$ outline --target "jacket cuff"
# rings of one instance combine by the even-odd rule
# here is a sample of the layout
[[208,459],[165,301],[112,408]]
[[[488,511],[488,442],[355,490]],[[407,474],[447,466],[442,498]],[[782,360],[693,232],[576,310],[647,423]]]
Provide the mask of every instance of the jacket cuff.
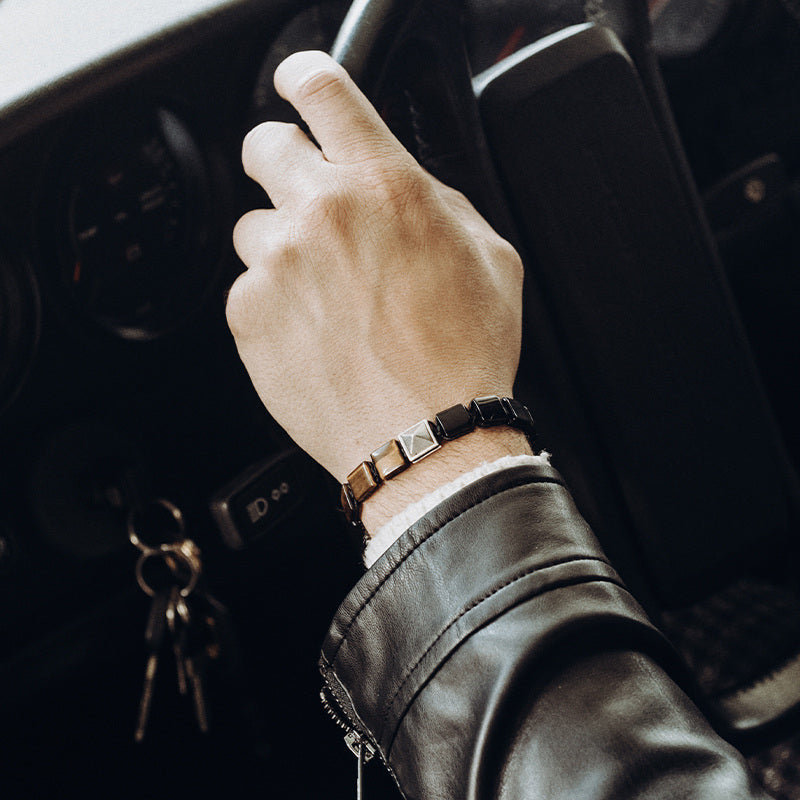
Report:
[[[439,505],[402,535],[363,577],[340,606],[325,641],[320,664],[324,677],[357,718],[357,725],[368,732],[388,761],[399,726],[416,698],[448,656],[477,631],[493,623],[511,609],[530,603],[530,622],[520,649],[526,659],[554,659],[566,641],[589,632],[607,632],[608,640],[655,654],[661,662],[673,660],[673,650],[651,624],[606,559],[595,537],[578,513],[558,471],[544,465],[513,468],[481,479]],[[556,601],[552,592],[564,589]]]
[[446,484],[435,489],[417,501],[411,504],[381,527],[375,534],[368,539],[364,553],[364,563],[367,568],[371,567],[398,537],[439,504],[446,501],[460,490],[484,477],[507,468],[528,465],[549,465],[549,453],[542,453],[538,455],[527,455],[505,456],[492,462],[486,462]]

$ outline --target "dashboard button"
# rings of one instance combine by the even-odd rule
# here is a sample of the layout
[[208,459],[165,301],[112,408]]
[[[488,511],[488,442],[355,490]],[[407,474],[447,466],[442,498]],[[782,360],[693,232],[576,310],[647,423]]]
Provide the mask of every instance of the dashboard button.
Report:
[[225,544],[236,550],[242,549],[276,528],[303,504],[305,497],[300,476],[302,474],[297,451],[289,451],[278,456],[251,466],[215,494],[210,503],[210,508]]

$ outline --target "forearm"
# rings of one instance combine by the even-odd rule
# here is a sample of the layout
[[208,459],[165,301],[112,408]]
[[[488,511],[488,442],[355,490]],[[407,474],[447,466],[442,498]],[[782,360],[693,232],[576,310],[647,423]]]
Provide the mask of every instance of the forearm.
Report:
[[454,496],[406,532],[364,578],[341,607],[324,647],[323,670],[345,690],[409,798],[592,798],[596,800],[688,797],[757,798],[739,756],[714,733],[668,674],[678,674],[673,652],[620,582],[552,468],[513,469],[487,478]]
[[[520,800],[527,797],[566,800],[587,797],[596,800],[674,800],[717,800],[749,800],[766,797],[748,773],[741,755],[714,733],[705,719],[653,657],[633,650],[614,650],[611,642],[606,647],[589,647],[586,654],[577,653],[558,668],[527,675],[527,687],[519,685],[517,725],[507,742],[499,719],[494,752],[506,747],[500,768],[491,770],[490,781],[495,787],[488,796],[502,800]],[[556,763],[573,765],[571,769],[552,769]]]

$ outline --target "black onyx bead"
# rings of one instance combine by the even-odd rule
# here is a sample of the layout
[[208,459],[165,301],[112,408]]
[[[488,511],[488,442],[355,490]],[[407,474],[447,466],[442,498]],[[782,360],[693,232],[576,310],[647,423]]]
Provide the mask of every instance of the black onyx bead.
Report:
[[526,406],[518,400],[506,397],[502,401],[508,413],[508,424],[521,430],[531,437],[535,436],[535,427],[533,418],[530,412]]
[[508,414],[500,398],[496,396],[487,396],[473,399],[471,405],[471,409],[475,418],[475,421],[478,426],[485,427],[506,424],[508,423]]
[[438,413],[435,418],[438,437],[448,440],[452,440],[461,436],[474,430],[475,424],[474,420],[467,407],[462,404],[458,404]]

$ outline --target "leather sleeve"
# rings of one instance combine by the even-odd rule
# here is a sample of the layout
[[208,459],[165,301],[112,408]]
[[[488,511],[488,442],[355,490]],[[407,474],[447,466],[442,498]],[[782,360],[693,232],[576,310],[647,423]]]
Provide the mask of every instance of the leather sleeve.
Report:
[[367,732],[407,798],[475,800],[492,798],[557,800],[654,798],[765,798],[753,784],[738,753],[718,737],[671,676],[679,672],[672,650],[621,582],[575,507],[557,472],[550,467],[520,467],[484,478],[450,498],[408,530],[363,577],[340,607],[325,642],[321,662],[323,676],[359,730]]

